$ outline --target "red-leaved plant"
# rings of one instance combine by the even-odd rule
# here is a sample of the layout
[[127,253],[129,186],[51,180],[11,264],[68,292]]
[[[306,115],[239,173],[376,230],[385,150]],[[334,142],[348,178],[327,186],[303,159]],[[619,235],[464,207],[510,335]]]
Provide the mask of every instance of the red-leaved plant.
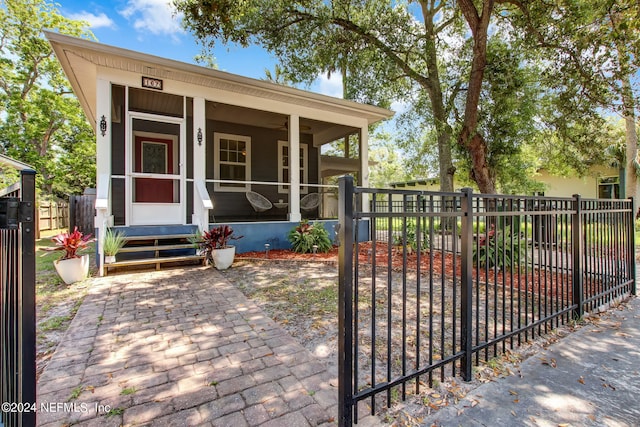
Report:
[[63,260],[81,257],[76,253],[87,248],[89,244],[94,240],[91,236],[91,234],[85,235],[77,229],[77,225],[71,233],[67,232],[61,233],[53,237],[52,240],[56,246],[44,248],[43,249],[47,251],[64,251],[64,253],[60,259]]
[[212,251],[216,249],[222,249],[227,248],[230,240],[237,240],[245,236],[233,236],[233,229],[227,225],[215,227],[208,231],[205,231],[193,241],[197,244],[201,254],[205,256],[205,261],[208,262],[212,261]]

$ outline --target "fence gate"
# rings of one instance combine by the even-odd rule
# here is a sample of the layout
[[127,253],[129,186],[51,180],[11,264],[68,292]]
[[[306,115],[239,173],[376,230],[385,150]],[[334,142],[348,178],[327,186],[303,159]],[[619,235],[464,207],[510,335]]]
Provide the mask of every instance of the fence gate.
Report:
[[2,405],[0,416],[0,425],[6,427],[23,426],[27,427],[35,426],[36,378],[36,358],[35,283],[35,172],[31,170],[21,170],[21,182],[0,191],[0,355],[0,401]]

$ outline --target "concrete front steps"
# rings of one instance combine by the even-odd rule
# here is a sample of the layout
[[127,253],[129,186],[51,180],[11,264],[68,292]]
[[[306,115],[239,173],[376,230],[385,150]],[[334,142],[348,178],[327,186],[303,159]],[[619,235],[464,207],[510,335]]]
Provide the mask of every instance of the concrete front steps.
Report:
[[196,247],[188,240],[197,234],[197,227],[188,225],[169,226],[147,226],[113,227],[113,231],[124,233],[126,243],[116,256],[116,262],[104,265],[105,276],[109,270],[124,268],[131,268],[151,266],[155,265],[156,270],[160,270],[162,265],[171,266],[192,263],[202,263],[203,256],[196,254]]

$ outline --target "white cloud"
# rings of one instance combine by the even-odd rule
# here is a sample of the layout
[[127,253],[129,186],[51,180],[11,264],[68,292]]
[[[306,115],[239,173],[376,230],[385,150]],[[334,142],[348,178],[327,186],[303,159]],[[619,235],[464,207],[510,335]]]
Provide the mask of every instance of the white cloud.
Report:
[[316,81],[316,91],[322,94],[338,98],[343,98],[343,88],[342,77],[341,73],[337,72],[338,73],[332,73],[330,77],[325,74],[319,75]]
[[86,11],[82,11],[82,12],[70,15],[69,18],[75,20],[79,20],[84,21],[89,23],[89,27],[93,29],[100,28],[116,28],[115,22],[104,13],[101,13],[97,15]]
[[126,8],[118,12],[125,18],[133,22],[133,27],[139,32],[157,35],[169,35],[176,39],[178,34],[185,33],[179,24],[183,16],[176,13],[168,0],[129,0]]

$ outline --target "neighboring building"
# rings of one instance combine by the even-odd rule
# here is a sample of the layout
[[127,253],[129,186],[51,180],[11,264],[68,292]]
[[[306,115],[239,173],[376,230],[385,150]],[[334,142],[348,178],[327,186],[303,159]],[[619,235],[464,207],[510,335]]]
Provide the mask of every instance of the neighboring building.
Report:
[[[304,217],[318,218],[323,208],[317,205],[306,212],[300,200],[305,195],[323,191],[321,178],[352,172],[361,177],[359,185],[368,186],[368,126],[394,115],[390,110],[335,98],[131,51],[73,37],[47,32],[46,34],[96,134],[97,152],[97,213],[95,222],[98,234],[105,226],[140,227],[158,226],[170,234],[169,226],[188,226],[203,230],[215,223],[231,224],[245,238],[237,242],[238,251],[264,249],[265,242],[270,242],[272,248],[287,247],[286,232]],[[359,138],[359,160],[320,156],[321,146],[354,134]],[[257,212],[247,196],[248,192],[262,201],[268,209]]]
[[544,170],[540,170],[535,178],[536,181],[543,183],[546,187],[544,193],[539,195],[554,197],[570,197],[575,194],[579,194],[584,198],[597,198],[612,199],[620,197],[620,191],[619,170],[614,168],[603,166],[597,166],[590,169],[588,173],[583,177],[571,177],[555,176]]
[[[536,193],[536,195],[554,197],[570,197],[575,194],[579,194],[584,198],[603,198],[608,199],[620,197],[619,170],[614,168],[603,166],[599,166],[591,168],[584,177],[571,177],[555,176],[544,170],[540,170],[534,178],[536,181],[545,185],[545,191]],[[439,191],[439,178],[434,177],[398,182],[393,182],[389,184],[390,188],[429,191]]]
[[404,181],[395,182],[389,183],[389,187],[397,189],[417,190],[426,191],[439,191],[440,189],[439,178],[426,178]]

